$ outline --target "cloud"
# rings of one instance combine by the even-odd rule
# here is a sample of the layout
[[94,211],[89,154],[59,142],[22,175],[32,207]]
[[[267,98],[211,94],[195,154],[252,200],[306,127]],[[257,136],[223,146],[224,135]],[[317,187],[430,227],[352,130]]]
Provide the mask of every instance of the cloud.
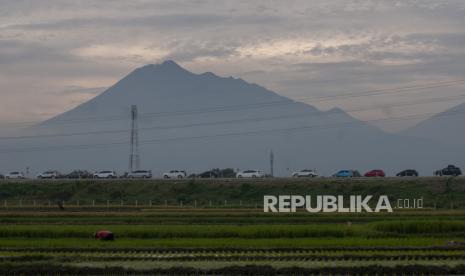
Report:
[[185,13],[174,13],[170,14],[160,14],[141,16],[136,15],[119,17],[105,17],[101,16],[80,18],[72,18],[68,19],[52,20],[41,22],[34,22],[6,25],[2,29],[30,31],[46,31],[69,30],[73,30],[85,28],[98,28],[102,26],[115,29],[122,28],[163,28],[168,27],[172,29],[182,28],[187,29],[206,27],[210,27],[216,25],[246,25],[278,23],[281,19],[277,16],[265,15],[242,15],[222,14],[200,13],[193,14]]
[[166,50],[154,47],[147,47],[136,45],[127,46],[125,45],[92,45],[88,47],[79,48],[72,51],[74,55],[87,59],[114,60],[126,60],[134,61],[142,63],[161,59],[166,56],[169,52]]
[[[108,87],[136,67],[172,58],[196,73],[211,71],[226,76],[238,76],[272,89],[286,96],[298,98],[303,96],[322,95],[396,86],[462,77],[465,70],[465,16],[465,3],[459,0],[441,1],[404,1],[340,0],[316,1],[296,0],[284,1],[252,0],[218,1],[210,0],[180,1],[115,0],[110,2],[93,0],[74,1],[52,0],[2,0],[0,6],[0,84],[8,100],[0,102],[0,110],[11,120],[25,115],[19,111],[17,102],[27,102],[32,113],[37,114],[46,106],[34,104],[34,100],[57,102],[49,109],[56,113],[67,110],[71,104],[88,99],[93,93],[70,92],[69,86],[90,87]],[[372,98],[361,102],[339,101],[317,105],[321,108],[341,107],[349,108],[355,104],[371,104]],[[379,102],[402,101],[407,96],[387,95],[375,99]],[[456,94],[456,89],[443,89],[442,94]],[[377,114],[365,113],[361,118],[366,119]]]
[[97,87],[89,88],[78,86],[70,86],[69,88],[63,91],[58,92],[61,93],[59,94],[64,93],[72,95],[72,94],[81,95],[88,95],[93,96],[97,95],[106,90],[106,87]]

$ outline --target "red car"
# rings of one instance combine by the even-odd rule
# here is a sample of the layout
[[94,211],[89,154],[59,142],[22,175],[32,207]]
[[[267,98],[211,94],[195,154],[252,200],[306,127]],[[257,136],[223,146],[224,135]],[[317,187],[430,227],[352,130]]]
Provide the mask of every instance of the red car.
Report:
[[383,170],[372,170],[364,174],[365,177],[385,177],[385,174]]

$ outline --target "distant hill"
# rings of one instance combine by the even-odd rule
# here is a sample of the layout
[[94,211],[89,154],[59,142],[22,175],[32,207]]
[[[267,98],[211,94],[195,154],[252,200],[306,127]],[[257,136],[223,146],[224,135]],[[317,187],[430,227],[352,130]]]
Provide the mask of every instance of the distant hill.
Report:
[[402,134],[409,136],[427,139],[445,144],[449,144],[464,151],[465,145],[465,104],[461,104],[446,111],[436,115],[429,119],[422,122],[417,125],[402,132]]
[[148,65],[135,70],[98,96],[25,132],[24,135],[41,136],[33,138],[2,142],[0,150],[0,172],[28,167],[34,173],[51,168],[66,171],[80,168],[92,170],[101,169],[112,169],[122,172],[128,169],[130,113],[130,105],[138,105],[139,115],[140,154],[143,168],[152,169],[156,176],[169,169],[186,169],[188,173],[199,172],[213,168],[259,169],[269,172],[269,153],[273,149],[275,157],[275,171],[277,175],[289,175],[293,169],[317,168],[321,174],[329,175],[340,169],[358,169],[362,172],[371,169],[382,168],[391,174],[405,168],[416,168],[423,174],[430,174],[433,170],[446,164],[461,161],[460,153],[434,142],[386,133],[377,128],[357,120],[338,108],[324,112],[309,105],[291,100],[255,84],[248,83],[241,79],[219,77],[212,73],[194,74],[184,69],[171,60],[160,64]]

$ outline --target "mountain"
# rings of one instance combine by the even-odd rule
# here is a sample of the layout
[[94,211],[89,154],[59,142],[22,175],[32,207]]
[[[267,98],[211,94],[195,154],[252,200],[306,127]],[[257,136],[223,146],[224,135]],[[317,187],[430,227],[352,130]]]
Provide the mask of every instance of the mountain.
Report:
[[402,132],[403,135],[427,139],[445,144],[453,145],[456,149],[460,149],[465,152],[465,128],[463,127],[465,120],[465,104],[461,104],[443,112],[438,114],[422,122],[417,125]]
[[405,168],[416,168],[428,175],[439,166],[460,160],[460,154],[438,143],[386,133],[377,128],[357,120],[340,109],[321,111],[309,105],[291,100],[255,84],[248,83],[241,79],[220,77],[212,73],[194,74],[184,69],[171,60],[161,64],[148,65],[135,70],[95,98],[24,132],[22,136],[34,136],[3,142],[0,146],[0,170],[16,170],[28,166],[33,173],[52,168],[65,171],[81,168],[92,170],[103,169],[113,169],[122,172],[128,169],[131,105],[137,105],[141,163],[143,168],[151,169],[156,176],[169,169],[185,169],[190,173],[218,167],[229,167],[237,169],[254,168],[269,172],[269,154],[272,149],[275,157],[275,173],[282,176],[289,175],[292,169],[317,168],[322,174],[329,175],[340,169],[358,169],[362,171],[381,167],[391,174]]

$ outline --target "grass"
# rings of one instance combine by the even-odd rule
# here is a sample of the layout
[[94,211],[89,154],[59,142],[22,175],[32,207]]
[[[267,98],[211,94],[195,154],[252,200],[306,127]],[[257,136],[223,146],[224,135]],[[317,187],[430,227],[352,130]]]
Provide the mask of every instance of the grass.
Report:
[[267,238],[280,238],[284,237],[291,238],[316,237],[346,237],[366,234],[364,228],[360,226],[332,225],[319,224],[321,225],[258,225],[248,226],[226,225],[116,225],[74,225],[70,226],[66,225],[0,225],[0,238],[14,237],[35,238],[81,238],[92,237],[92,233],[102,229],[111,229],[117,237],[122,238],[155,239],[196,238],[242,238],[246,239]]
[[[415,221],[409,222],[401,221],[377,222],[350,226],[341,224],[285,225],[252,225],[248,226],[230,225],[77,225],[0,225],[0,247],[92,247],[99,248],[122,247],[195,247],[226,248],[230,247],[241,248],[287,247],[292,248],[327,246],[429,246],[444,246],[450,240],[462,241],[464,236],[462,231],[465,224],[462,222],[430,220],[432,221]],[[108,229],[114,232],[117,238],[115,242],[100,242],[93,240],[92,233],[101,229]]]
[[421,221],[415,220],[410,220],[408,221],[380,222],[378,222],[373,225],[373,229],[383,232],[387,233],[408,234],[441,234],[455,232],[465,232],[465,221],[428,220]]
[[205,266],[199,267],[192,263],[173,266],[166,266],[162,262],[155,267],[151,264],[146,262],[135,263],[138,265],[132,269],[128,263],[120,262],[105,262],[101,264],[92,263],[75,265],[71,264],[63,264],[60,262],[49,264],[40,261],[23,265],[19,265],[13,262],[4,264],[0,267],[0,273],[11,275],[27,275],[31,274],[38,275],[59,275],[63,274],[70,275],[133,275],[137,274],[150,275],[463,275],[465,272],[465,266],[457,262],[451,262],[454,264],[446,265],[442,262],[429,263],[421,262],[386,263],[358,262],[346,262],[329,266],[323,264],[317,263],[312,267],[312,262],[302,266],[292,261],[292,266],[284,266],[280,267],[276,265],[271,265],[267,263],[237,262],[230,263],[224,262],[218,266],[215,264],[203,262],[198,265],[206,264]]
[[[152,272],[171,275],[184,274],[183,269],[195,268],[200,271],[188,273],[221,274],[213,269],[236,269],[237,273],[253,275],[266,269],[282,269],[281,274],[302,274],[302,269],[317,269],[317,274],[346,274],[370,271],[374,274],[404,271],[400,266],[410,265],[409,270],[440,274],[452,273],[465,259],[465,248],[445,246],[451,240],[464,241],[465,224],[464,220],[465,212],[460,210],[448,211],[404,211],[391,214],[309,214],[304,212],[295,214],[265,214],[260,211],[249,209],[197,209],[193,210],[165,209],[143,211],[129,210],[105,212],[88,210],[83,212],[75,210],[63,212],[5,211],[0,213],[0,273],[30,274],[39,270],[46,274],[57,274],[64,271],[89,271],[94,268],[101,268],[91,273],[101,274],[111,268],[116,274],[121,272],[121,267],[138,271],[146,269],[166,269],[166,271]],[[111,242],[95,241],[91,235],[102,228],[115,232],[116,240]],[[465,272],[464,267],[456,269],[457,273]],[[443,219],[438,219],[432,215],[440,214]]]
[[77,210],[57,211],[33,211],[29,210],[15,211],[0,211],[0,224],[54,225],[172,225],[208,225],[212,224],[223,225],[289,225],[340,224],[351,222],[355,225],[374,222],[405,221],[428,221],[432,220],[443,221],[465,221],[465,211],[461,210],[446,211],[436,210],[397,211],[390,214],[363,213],[359,214],[310,214],[306,212],[302,212],[291,214],[280,214],[264,213],[260,210],[248,209],[233,210],[229,209],[152,209],[146,211],[128,210],[116,211],[118,210],[104,211],[87,210],[81,211]]
[[345,179],[320,178],[314,179],[261,179],[255,180],[239,179],[166,181],[166,180],[131,181],[127,180],[100,181],[90,180],[77,181],[69,180],[43,181],[0,181],[0,200],[6,200],[13,204],[18,204],[19,199],[30,203],[34,200],[52,201],[59,200],[75,202],[80,199],[81,204],[89,204],[93,199],[102,204],[109,200],[116,203],[123,200],[130,204],[134,205],[136,199],[141,204],[150,200],[155,204],[163,205],[166,199],[170,205],[179,205],[180,200],[186,205],[193,205],[196,200],[199,206],[209,206],[210,200],[215,207],[223,207],[225,199],[229,206],[239,206],[239,198],[244,205],[252,206],[260,205],[263,200],[263,195],[295,194],[304,195],[308,194],[341,195],[355,194],[360,195],[370,194],[375,196],[383,194],[387,194],[394,200],[401,198],[416,198],[423,197],[425,206],[441,208],[465,208],[465,196],[463,189],[465,178],[460,177],[448,182],[448,178],[431,177],[423,178]]
[[[322,268],[327,267],[327,264],[323,262],[301,261],[279,262],[280,261],[271,263],[264,261],[230,261],[226,262],[178,262],[177,266],[189,267],[201,269],[216,269],[231,266],[245,266],[249,265],[262,266],[270,265],[276,268],[296,267],[305,268]],[[428,261],[393,261],[389,262],[369,261],[338,261],[331,264],[332,267],[355,267],[353,266],[361,267],[373,265],[379,265],[392,267],[399,265],[432,265],[439,266],[444,265],[455,266],[462,265],[463,261],[438,261],[434,262]],[[93,262],[87,263],[80,263],[74,264],[74,266],[81,267],[97,267],[101,268],[110,267],[121,266],[125,268],[142,269],[165,268],[165,269],[173,267],[173,262]]]
[[402,220],[382,221],[356,224],[334,223],[302,224],[289,225],[275,224],[238,225],[225,224],[221,225],[216,224],[202,225],[158,225],[154,224],[140,225],[101,224],[93,220],[91,224],[82,225],[22,224],[6,224],[0,225],[0,238],[20,237],[27,238],[91,238],[93,233],[99,230],[106,229],[113,231],[118,238],[143,239],[210,238],[210,239],[225,238],[259,239],[280,238],[339,238],[352,237],[375,238],[406,237],[417,236],[433,236],[437,237],[460,236],[465,232],[465,221],[443,220]]
[[[290,214],[265,214],[262,210],[253,208],[150,208],[138,206],[105,208],[71,207],[67,204],[64,211],[28,208],[4,209],[0,212],[0,272],[15,271],[19,274],[55,266],[56,271],[69,271],[70,267],[78,269],[91,267],[102,268],[97,274],[108,266],[117,271],[119,266],[134,269],[175,269],[180,266],[202,269],[219,269],[233,265],[243,268],[250,265],[249,275],[261,273],[262,267],[287,268],[298,269],[293,272],[282,270],[281,274],[305,274],[298,268],[342,268],[329,272],[322,269],[319,274],[346,274],[353,268],[366,273],[365,268],[378,272],[401,265],[411,265],[410,271],[416,271],[420,265],[423,272],[445,274],[465,260],[465,248],[445,246],[450,240],[465,241],[465,209],[443,210],[397,210],[391,214],[364,213],[360,214],[312,214],[305,212]],[[398,196],[422,194],[426,202],[439,202],[446,199],[461,200],[460,186],[453,186],[441,192],[441,179],[395,180],[281,180],[259,181],[255,183],[244,181],[217,181],[203,182],[177,181],[109,182],[20,182],[11,187],[0,186],[0,195],[11,199],[18,199],[18,192],[24,192],[21,196],[24,200],[46,198],[50,196],[65,196],[69,199],[116,197],[118,189],[128,198],[174,196],[174,200],[189,200],[216,196],[217,201],[238,199],[243,195],[250,200],[260,199],[264,192],[283,191],[287,193],[313,194],[350,193],[387,193],[396,189]],[[92,233],[107,228],[115,233],[117,241],[107,242],[93,240]],[[159,254],[173,258],[169,261],[157,260],[140,261],[145,257]],[[295,261],[294,256],[322,256],[321,261]],[[142,250],[138,253],[135,249],[158,249],[165,249],[166,253],[148,253]],[[269,256],[274,258],[267,261],[255,256]],[[430,256],[428,260],[424,259],[412,260],[419,256]],[[179,262],[173,256],[188,256]],[[421,247],[441,247],[430,251]],[[428,197],[429,193],[436,193],[437,197]],[[286,251],[291,248],[308,250]],[[456,271],[465,272],[465,266]],[[256,261],[246,261],[254,256]],[[377,255],[381,260],[371,260]],[[249,253],[240,249],[252,249]],[[224,261],[231,256],[232,262]],[[461,179],[456,184],[465,184]],[[186,249],[197,249],[194,253]],[[404,256],[402,260],[395,257]]]
[[0,238],[0,247],[7,248],[113,248],[148,248],[152,247],[169,248],[279,248],[328,247],[341,247],[364,246],[370,247],[391,246],[399,247],[400,246],[443,246],[451,239],[460,240],[460,237],[451,236],[442,238],[430,237],[425,237],[417,238],[413,237],[405,238],[373,238],[369,239],[360,237],[334,238],[283,238],[261,239],[227,238],[187,238],[165,239],[118,239],[113,242],[100,242],[87,238]]

